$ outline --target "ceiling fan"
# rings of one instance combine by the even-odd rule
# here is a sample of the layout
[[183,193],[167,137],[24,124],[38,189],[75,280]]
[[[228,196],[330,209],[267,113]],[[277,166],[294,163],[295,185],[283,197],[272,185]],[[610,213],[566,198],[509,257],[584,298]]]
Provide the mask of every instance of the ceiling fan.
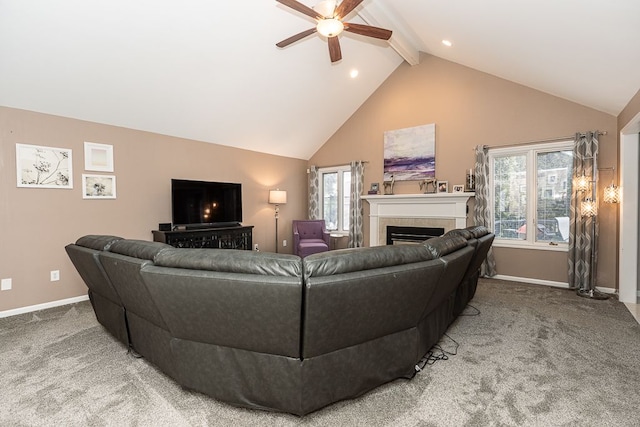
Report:
[[331,62],[341,61],[342,57],[338,36],[343,30],[357,34],[384,40],[388,40],[392,36],[392,31],[367,25],[344,22],[343,19],[357,7],[364,0],[344,0],[338,4],[337,0],[325,0],[320,2],[315,8],[311,8],[295,0],[275,0],[280,3],[306,15],[318,21],[316,27],[302,32],[288,38],[275,45],[281,48],[285,47],[316,32],[328,38],[328,45]]

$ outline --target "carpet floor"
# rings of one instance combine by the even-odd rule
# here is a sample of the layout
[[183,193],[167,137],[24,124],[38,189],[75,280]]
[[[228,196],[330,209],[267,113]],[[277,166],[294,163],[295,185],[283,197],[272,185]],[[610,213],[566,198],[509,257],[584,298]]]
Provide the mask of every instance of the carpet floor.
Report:
[[402,426],[418,427],[437,426],[640,426],[640,327],[624,305],[616,300],[597,301],[581,298],[568,290],[487,279],[481,279],[472,305],[452,324],[439,346],[451,355],[428,365],[411,380],[395,380],[356,399],[339,402],[301,418],[292,415],[237,408],[182,388],[145,361],[133,357],[96,322],[90,303],[86,302],[0,319],[0,426]]

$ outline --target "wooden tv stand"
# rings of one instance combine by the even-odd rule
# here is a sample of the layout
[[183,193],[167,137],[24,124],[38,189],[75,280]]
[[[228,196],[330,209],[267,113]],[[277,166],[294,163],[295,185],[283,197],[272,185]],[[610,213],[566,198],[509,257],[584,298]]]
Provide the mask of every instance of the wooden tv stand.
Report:
[[178,248],[214,248],[229,249],[252,250],[252,232],[253,226],[233,226],[231,227],[207,228],[190,229],[169,231],[163,231],[153,230],[153,241],[165,243]]

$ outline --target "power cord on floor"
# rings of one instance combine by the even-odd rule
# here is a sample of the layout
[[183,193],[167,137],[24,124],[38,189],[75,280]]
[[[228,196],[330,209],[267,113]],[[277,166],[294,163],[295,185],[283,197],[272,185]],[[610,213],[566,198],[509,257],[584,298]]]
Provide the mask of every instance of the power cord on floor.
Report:
[[[448,335],[444,334],[442,339],[427,352],[420,360],[415,366],[415,370],[414,375],[419,372],[423,370],[427,365],[432,365],[436,362],[440,360],[448,360],[450,356],[456,355],[460,344]],[[443,341],[444,337],[448,338],[454,345],[453,351],[445,350],[443,347]]]
[[132,346],[129,346],[128,349],[127,354],[128,354],[137,359],[142,358],[144,357],[138,353]]

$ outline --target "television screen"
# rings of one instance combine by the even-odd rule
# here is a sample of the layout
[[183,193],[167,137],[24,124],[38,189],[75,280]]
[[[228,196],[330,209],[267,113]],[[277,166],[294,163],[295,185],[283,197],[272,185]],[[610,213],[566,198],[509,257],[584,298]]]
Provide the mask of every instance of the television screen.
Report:
[[213,182],[172,179],[172,216],[173,224],[178,226],[201,225],[228,225],[232,223],[238,224],[242,222],[242,203],[241,184],[237,183]]

